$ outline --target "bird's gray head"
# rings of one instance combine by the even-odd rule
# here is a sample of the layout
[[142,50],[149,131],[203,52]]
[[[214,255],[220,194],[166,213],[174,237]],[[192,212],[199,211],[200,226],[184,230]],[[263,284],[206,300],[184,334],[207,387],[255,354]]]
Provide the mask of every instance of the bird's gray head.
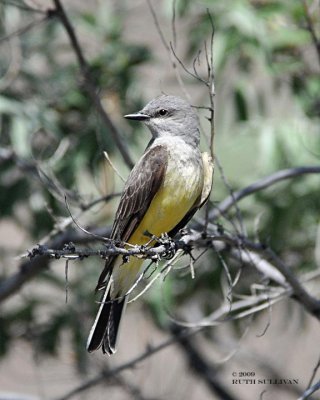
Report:
[[200,141],[199,125],[198,116],[189,104],[185,101],[178,97],[166,95],[162,95],[152,100],[140,111],[134,114],[125,115],[125,118],[136,120],[143,121],[150,130],[154,139],[167,136],[169,137],[176,136],[183,138],[185,142],[194,146],[198,146]]

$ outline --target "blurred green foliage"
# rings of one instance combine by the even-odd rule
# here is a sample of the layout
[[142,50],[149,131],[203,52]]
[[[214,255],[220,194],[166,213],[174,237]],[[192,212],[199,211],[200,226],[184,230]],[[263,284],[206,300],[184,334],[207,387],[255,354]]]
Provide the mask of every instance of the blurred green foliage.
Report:
[[[217,154],[232,187],[237,189],[279,169],[300,165],[319,164],[320,146],[320,68],[310,35],[305,28],[306,23],[302,2],[262,0],[203,1],[179,0],[177,4],[179,19],[188,21],[186,60],[192,60],[211,34],[211,24],[207,8],[215,24],[214,53],[216,84],[216,106]],[[73,207],[79,205],[88,193],[100,194],[92,177],[99,174],[102,149],[116,155],[116,150],[107,129],[100,121],[88,97],[81,86],[79,69],[64,32],[57,19],[52,19],[20,35],[18,42],[0,41],[2,83],[0,98],[0,148],[10,148],[18,157],[31,163],[35,162],[42,172],[40,179],[25,169],[18,168],[14,159],[0,160],[0,202],[1,218],[13,220],[28,236],[29,243],[35,243],[53,228],[56,216],[68,215],[62,196],[66,192]],[[96,308],[92,291],[101,265],[93,267],[93,261],[86,261],[86,268],[82,264],[69,280],[69,300],[67,305],[57,307],[53,298],[40,292],[21,296],[20,301],[2,312],[0,322],[0,355],[5,357],[11,341],[23,338],[32,341],[37,355],[57,353],[61,334],[65,329],[70,332],[79,371],[85,371],[84,343],[87,331],[83,323],[91,320]],[[243,200],[240,205],[243,221],[249,234],[269,244],[296,268],[314,268],[313,250],[320,212],[319,176],[304,176],[281,184]],[[105,107],[117,118],[129,101],[134,110],[143,105],[143,83],[137,80],[136,67],[149,61],[152,56],[151,48],[126,42],[122,33],[127,10],[117,11],[102,3],[97,9],[84,12],[71,12],[70,17],[87,55],[95,84],[106,98]],[[163,298],[169,309],[178,305],[188,308],[193,301],[206,313],[213,309],[221,299],[221,283],[223,272],[220,258],[211,250],[196,263],[196,279],[192,281],[186,272],[168,275],[166,284],[145,298],[158,323],[163,326],[168,322],[167,311],[163,307]],[[0,32],[5,36],[9,20],[18,20],[18,25],[23,26],[30,20],[30,13],[2,2]],[[65,279],[52,269],[39,276],[38,281],[60,296],[64,296]],[[218,201],[229,193],[216,172],[213,201]],[[236,290],[247,292],[252,281],[252,271],[245,271]],[[230,264],[231,275],[239,268],[228,259],[228,253],[220,255]],[[222,218],[218,220],[225,229],[232,229],[232,224]],[[12,70],[15,57],[19,58],[19,73]],[[3,267],[2,280],[13,272]],[[237,224],[234,209],[229,216]],[[56,185],[48,187],[46,176]],[[131,149],[138,144],[130,138]],[[319,20],[314,24],[319,31]],[[171,11],[171,2],[165,5]],[[12,81],[8,71],[14,74]]]

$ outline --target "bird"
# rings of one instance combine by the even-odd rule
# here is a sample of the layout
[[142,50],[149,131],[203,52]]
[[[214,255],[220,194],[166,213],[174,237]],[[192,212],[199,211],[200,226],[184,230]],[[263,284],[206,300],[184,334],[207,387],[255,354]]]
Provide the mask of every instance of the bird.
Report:
[[[115,216],[110,239],[133,245],[144,245],[150,242],[150,234],[159,237],[164,234],[174,237],[189,221],[197,210],[206,202],[211,192],[213,171],[212,157],[207,153],[201,153],[199,148],[200,138],[199,120],[197,114],[189,103],[178,97],[170,95],[161,95],[151,100],[140,112],[124,115],[126,119],[143,122],[150,130],[152,137],[140,159],[131,170],[123,189]],[[131,256],[125,262],[122,255],[108,257],[95,290],[103,292],[98,311],[87,341],[87,351],[92,352],[102,347],[102,352],[111,355],[116,352],[120,323],[128,302],[129,292],[135,283],[142,268],[143,259]]]

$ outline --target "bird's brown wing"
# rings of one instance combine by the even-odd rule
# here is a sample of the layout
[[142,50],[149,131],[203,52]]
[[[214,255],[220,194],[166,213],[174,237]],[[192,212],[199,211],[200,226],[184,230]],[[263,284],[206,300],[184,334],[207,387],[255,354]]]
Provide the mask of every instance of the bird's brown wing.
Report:
[[[164,178],[167,165],[168,154],[165,147],[160,145],[151,148],[146,152],[132,170],[125,185],[116,214],[111,235],[111,239],[127,242],[141,221],[149,207],[152,200],[162,183]],[[98,284],[96,289],[100,289],[104,287],[106,282],[111,275],[113,262],[116,257],[110,257],[107,261],[104,269],[99,278]]]

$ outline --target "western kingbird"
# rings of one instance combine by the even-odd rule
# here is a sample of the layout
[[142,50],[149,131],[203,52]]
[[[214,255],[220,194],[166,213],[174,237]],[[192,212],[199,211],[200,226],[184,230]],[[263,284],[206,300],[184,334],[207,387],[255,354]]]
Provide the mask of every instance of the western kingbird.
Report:
[[[178,97],[163,95],[152,100],[138,113],[126,115],[125,118],[144,122],[151,132],[152,138],[141,158],[133,168],[125,184],[112,228],[111,239],[118,240],[135,245],[144,245],[150,241],[150,236],[146,232],[159,237],[164,233],[173,236],[190,220],[195,212],[206,202],[211,190],[213,166],[210,156],[206,153],[201,154],[199,148],[200,137],[198,117],[190,105]],[[87,344],[87,350],[91,352],[98,349],[102,345],[103,353],[113,354],[116,350],[116,345],[120,322],[127,303],[129,290],[134,285],[144,260],[133,256],[125,264],[122,256],[111,256],[107,261],[98,281],[97,290],[104,290],[99,310],[90,332]]]

